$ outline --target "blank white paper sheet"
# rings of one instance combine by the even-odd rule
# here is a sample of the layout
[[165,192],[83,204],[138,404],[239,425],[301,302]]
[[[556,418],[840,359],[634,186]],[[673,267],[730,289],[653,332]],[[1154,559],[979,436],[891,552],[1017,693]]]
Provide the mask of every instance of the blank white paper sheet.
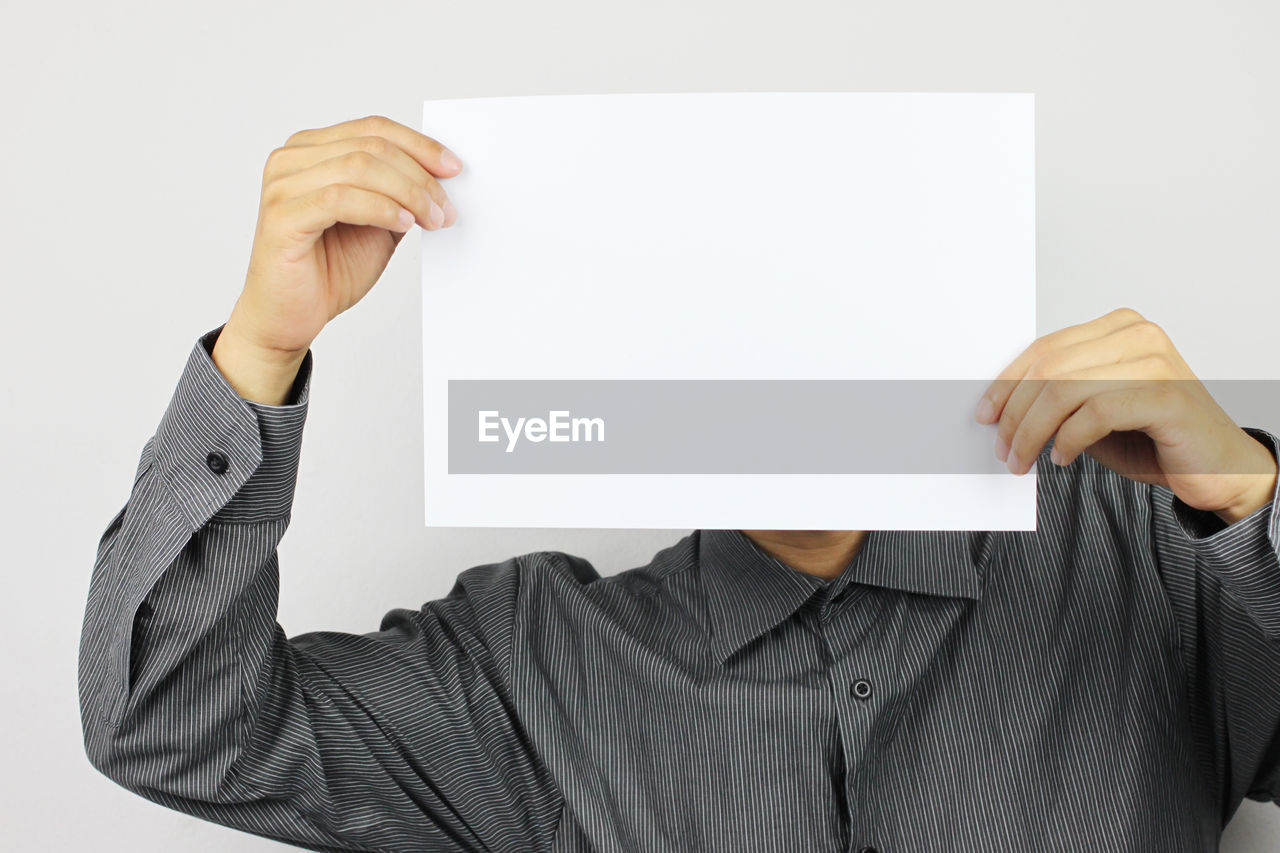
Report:
[[441,183],[460,213],[454,227],[422,232],[425,522],[429,526],[665,528],[1035,530],[1036,474],[1013,476],[994,455],[995,428],[971,417],[980,392],[1035,338],[1034,97],[1029,94],[773,92],[491,97],[425,101],[423,131],[458,153],[465,169]]

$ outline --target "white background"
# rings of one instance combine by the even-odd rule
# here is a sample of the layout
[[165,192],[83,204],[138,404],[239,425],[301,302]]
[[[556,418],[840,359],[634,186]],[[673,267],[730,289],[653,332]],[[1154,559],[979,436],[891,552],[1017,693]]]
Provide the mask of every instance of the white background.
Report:
[[[378,112],[417,127],[425,97],[669,91],[1023,91],[1037,94],[1038,332],[1044,333],[1127,304],[1162,324],[1202,378],[1276,378],[1276,234],[1280,232],[1280,166],[1277,162],[1280,7],[1271,2],[873,2],[508,2],[310,3],[6,3],[0,34],[4,292],[0,329],[3,563],[1,567],[0,847],[6,850],[227,851],[288,848],[165,810],[122,790],[90,768],[83,751],[76,694],[78,635],[97,538],[126,498],[141,446],[153,432],[197,336],[224,321],[243,282],[264,158],[293,131]],[[374,631],[384,611],[444,595],[460,569],[528,550],[551,547],[588,556],[605,574],[642,563],[685,531],[443,530],[422,527],[418,240],[407,239],[371,296],[325,331],[316,344],[312,400],[292,525],[282,545],[281,621],[290,635],[312,630]],[[1228,831],[1224,851],[1271,851],[1280,846],[1280,810],[1248,803]],[[787,161],[804,152],[778,151],[749,176],[780,218],[787,216]]]

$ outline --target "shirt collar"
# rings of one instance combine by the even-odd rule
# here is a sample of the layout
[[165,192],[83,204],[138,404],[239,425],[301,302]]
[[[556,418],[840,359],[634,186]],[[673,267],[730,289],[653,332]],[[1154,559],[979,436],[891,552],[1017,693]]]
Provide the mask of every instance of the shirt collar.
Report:
[[697,549],[699,572],[713,636],[713,645],[720,662],[785,620],[816,594],[828,601],[852,583],[882,587],[910,593],[979,599],[984,565],[990,539],[987,534],[964,531],[870,531],[855,557],[836,579],[828,581],[793,568],[769,554],[740,530],[700,530]]

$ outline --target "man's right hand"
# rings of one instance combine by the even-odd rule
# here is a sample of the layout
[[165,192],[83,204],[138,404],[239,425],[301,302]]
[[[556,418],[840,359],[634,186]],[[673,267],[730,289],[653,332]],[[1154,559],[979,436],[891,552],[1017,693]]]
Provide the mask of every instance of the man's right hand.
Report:
[[404,234],[416,223],[430,230],[454,224],[457,214],[437,179],[457,175],[462,163],[438,141],[384,117],[370,117],[295,134],[269,156],[264,171],[258,221],[245,286],[213,348],[213,361],[241,397],[275,405],[284,402],[308,348],[325,324],[360,300],[374,285]]

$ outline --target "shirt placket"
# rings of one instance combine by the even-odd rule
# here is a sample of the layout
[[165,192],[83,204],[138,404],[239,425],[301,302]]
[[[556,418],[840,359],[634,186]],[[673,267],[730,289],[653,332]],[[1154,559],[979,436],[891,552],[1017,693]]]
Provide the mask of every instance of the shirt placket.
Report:
[[893,695],[896,672],[877,639],[876,620],[882,607],[872,588],[850,583],[842,589],[834,589],[818,608],[818,620],[828,655],[827,672],[835,706],[843,751],[845,811],[849,819],[848,852],[857,853],[864,851],[883,851],[876,843],[872,829],[859,809],[858,774],[862,771],[864,758],[873,753],[878,719],[888,697]]

